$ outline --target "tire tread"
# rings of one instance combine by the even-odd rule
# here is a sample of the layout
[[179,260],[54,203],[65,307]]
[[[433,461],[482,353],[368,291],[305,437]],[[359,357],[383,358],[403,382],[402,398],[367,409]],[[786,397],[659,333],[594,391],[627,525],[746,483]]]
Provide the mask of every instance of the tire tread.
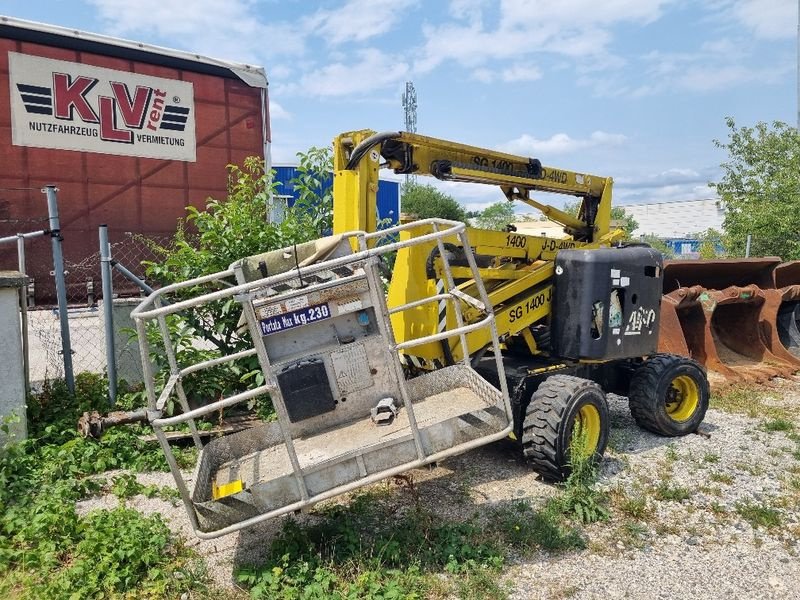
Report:
[[553,375],[546,379],[533,394],[527,407],[523,424],[521,442],[523,454],[537,471],[547,479],[561,480],[568,474],[563,465],[559,464],[558,449],[559,428],[569,407],[571,398],[585,387],[596,387],[602,395],[602,389],[593,381],[569,375]]

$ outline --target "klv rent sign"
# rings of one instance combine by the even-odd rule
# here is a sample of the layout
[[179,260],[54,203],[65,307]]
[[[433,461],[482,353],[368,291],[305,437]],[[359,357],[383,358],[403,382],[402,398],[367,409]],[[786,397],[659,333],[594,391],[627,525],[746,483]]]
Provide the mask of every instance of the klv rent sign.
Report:
[[12,139],[14,145],[195,162],[196,158],[195,115],[192,83],[9,52],[11,99]]

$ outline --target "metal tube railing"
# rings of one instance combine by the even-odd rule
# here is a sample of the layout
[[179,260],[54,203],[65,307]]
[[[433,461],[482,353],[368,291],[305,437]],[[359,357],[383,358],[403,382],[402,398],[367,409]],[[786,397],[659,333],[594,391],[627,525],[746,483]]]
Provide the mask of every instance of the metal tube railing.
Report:
[[[301,276],[307,276],[319,271],[330,270],[338,266],[367,259],[374,256],[388,253],[401,248],[436,240],[440,236],[455,235],[464,230],[465,225],[461,223],[430,219],[399,226],[386,231],[394,232],[403,229],[432,225],[437,222],[454,225],[446,230],[422,235],[411,239],[373,248],[330,260],[301,267],[268,277],[214,292],[207,293],[201,297],[177,302],[161,308],[146,310],[158,298],[178,290],[224,279],[235,275],[232,270],[225,271],[166,286],[157,290],[132,311],[131,316],[135,318],[151,318],[164,314],[168,314],[192,307],[198,304],[222,299],[247,292],[255,288],[272,285]],[[363,234],[352,232],[341,235],[343,239]]]
[[459,335],[462,333],[466,334],[486,326],[491,322],[494,322],[494,315],[490,314],[480,321],[440,333],[434,334],[420,338],[413,339],[396,345],[394,349],[400,350],[442,340]]
[[274,391],[275,387],[268,385],[264,385],[206,405],[172,417],[160,418],[155,419],[150,423],[155,427],[160,428],[181,423],[234,405],[239,403],[256,397]]
[[233,354],[212,359],[191,365],[180,370],[180,376],[182,377],[200,370],[217,366],[243,358],[255,355],[257,352],[255,348],[253,348],[242,351]]
[[[476,323],[464,324],[460,300],[454,293],[438,294],[388,309],[375,281],[375,260],[379,255],[417,244],[435,242],[439,248],[449,288],[455,289],[452,272],[441,240],[454,235],[461,240],[483,304],[491,307],[462,223],[432,219],[402,225],[375,233],[351,232],[342,235],[343,240],[357,238],[360,250],[345,256],[309,265],[240,285],[230,285],[230,278],[235,275],[232,269],[164,287],[150,295],[132,312],[140,339],[149,405],[158,411],[150,421],[167,456],[169,465],[190,515],[192,526],[199,537],[209,539],[291,511],[401,472],[506,436],[513,428],[507,385],[503,376],[499,377],[508,423],[503,430],[431,455],[425,453],[397,351],[458,336],[468,365],[467,333],[489,326],[500,374],[502,370],[496,324],[493,312]],[[392,354],[417,453],[416,460],[312,496],[307,489],[303,468],[299,464],[280,390],[270,370],[270,360],[254,329],[257,319],[252,305],[245,295],[253,290],[365,260],[364,273],[305,286],[302,291],[306,293],[342,284],[348,280],[367,277],[375,308],[383,317],[378,326],[390,342],[388,352]],[[281,431],[301,497],[301,501],[208,533],[201,532],[188,489],[162,428],[195,419],[268,393],[272,393]],[[175,352],[165,320],[167,316],[210,302],[240,295],[254,338],[254,348],[215,358],[182,368],[177,364]],[[190,411],[180,383],[183,376],[256,354],[267,379],[265,384]],[[389,315],[441,300],[455,303],[457,327],[450,330],[396,343]],[[153,319],[159,322],[172,377],[156,399],[146,335],[146,322]],[[214,282],[228,287],[166,305],[164,297],[176,291]],[[368,249],[366,240],[393,235],[400,231],[431,226],[434,232]],[[183,413],[170,417],[161,417],[160,413],[169,398],[177,389]],[[270,297],[270,302],[294,294],[300,290],[293,289]]]

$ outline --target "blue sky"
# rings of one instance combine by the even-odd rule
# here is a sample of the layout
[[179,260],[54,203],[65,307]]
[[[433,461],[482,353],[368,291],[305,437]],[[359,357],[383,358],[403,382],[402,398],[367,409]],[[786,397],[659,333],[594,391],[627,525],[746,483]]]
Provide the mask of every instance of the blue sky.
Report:
[[[183,49],[218,58],[264,65],[270,80],[274,161],[293,162],[296,151],[329,143],[337,133],[353,129],[397,130],[404,126],[400,99],[406,80],[413,80],[418,94],[418,132],[540,158],[543,164],[614,177],[616,203],[654,202],[712,197],[706,183],[719,177],[723,156],[711,140],[726,137],[724,118],[732,115],[741,126],[774,119],[795,123],[797,116],[796,66],[797,2],[793,0],[390,0],[223,0],[0,0],[2,14]],[[467,184],[442,185],[473,210],[499,198],[491,189]]]

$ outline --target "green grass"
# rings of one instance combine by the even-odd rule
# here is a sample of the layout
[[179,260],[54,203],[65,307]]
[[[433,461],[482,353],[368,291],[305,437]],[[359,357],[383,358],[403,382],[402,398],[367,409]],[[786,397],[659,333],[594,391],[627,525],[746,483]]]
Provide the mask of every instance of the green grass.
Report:
[[751,418],[784,419],[789,419],[792,415],[786,408],[766,403],[767,399],[776,399],[776,395],[754,386],[734,386],[720,393],[713,393],[710,399],[710,407],[730,413],[743,414]]
[[791,420],[781,417],[778,417],[766,420],[761,423],[761,429],[768,432],[786,432],[793,431],[795,426]]
[[[140,495],[175,501],[176,490],[141,484],[132,471],[103,476],[110,468],[131,471],[165,470],[167,466],[159,446],[141,441],[142,426],[126,426],[110,430],[101,440],[82,439],[75,432],[76,419],[84,411],[106,409],[105,382],[97,376],[80,375],[75,396],[68,394],[62,381],[47,385],[41,395],[30,399],[30,440],[5,447],[0,454],[0,598],[28,599],[117,598],[221,598],[219,591],[212,589],[203,561],[187,548],[158,515],[144,516],[126,506],[127,499]],[[355,495],[347,505],[322,505],[305,524],[288,518],[270,544],[263,563],[237,568],[236,579],[253,598],[501,598],[510,594],[501,572],[509,557],[534,552],[565,553],[586,547],[582,525],[608,518],[608,494],[597,489],[597,468],[574,447],[571,476],[542,507],[521,501],[497,505],[465,519],[443,518],[415,496],[403,497],[389,489]],[[120,499],[119,508],[78,515],[75,502],[99,493],[112,493]],[[196,457],[193,451],[178,451],[179,465],[188,467]],[[461,504],[470,502],[466,483],[458,494]]]
[[760,527],[771,529],[779,526],[783,523],[780,512],[774,508],[765,505],[752,502],[740,502],[736,504],[736,512],[755,528]]
[[703,461],[704,463],[715,464],[719,462],[720,458],[721,457],[717,454],[711,453],[706,453],[703,457]]
[[300,524],[290,518],[273,541],[264,564],[241,567],[236,574],[237,581],[248,588],[253,598],[421,598],[438,595],[466,598],[505,598],[508,591],[501,582],[500,571],[511,549],[524,553],[536,549],[561,552],[584,547],[584,540],[576,528],[568,526],[557,513],[534,509],[528,502],[517,502],[494,508],[482,519],[475,517],[462,521],[444,519],[418,503],[404,509],[398,507],[396,497],[389,493],[369,492],[356,495],[347,506],[338,505],[321,509],[317,523]]
[[596,462],[586,451],[587,438],[585,433],[576,425],[570,444],[570,473],[566,481],[561,485],[562,493],[548,501],[549,509],[585,524],[606,520],[610,514],[608,509],[609,497],[607,493],[599,490],[596,485],[598,475]]
[[[85,410],[102,410],[107,407],[105,382],[97,376],[82,373],[76,377],[76,394],[69,394],[63,382],[47,383],[40,394],[29,399],[29,438],[23,442],[7,445],[0,450],[0,597],[36,599],[134,597],[177,598],[190,590],[198,597],[205,594],[208,581],[201,561],[176,538],[158,515],[146,517],[123,506],[113,510],[98,510],[83,516],[76,513],[75,502],[102,491],[108,482],[98,475],[111,468],[123,468],[139,470],[167,468],[158,445],[142,443],[138,436],[140,428],[124,427],[112,430],[100,441],[80,438],[75,431],[78,416]],[[154,486],[138,486],[134,475],[116,477],[110,487],[123,498],[152,488],[155,495],[165,493]]]
[[655,490],[655,496],[658,500],[665,501],[676,501],[678,502],[686,500],[692,496],[692,492],[687,488],[680,486],[673,486],[666,482],[661,482]]
[[539,550],[554,553],[562,553],[586,547],[579,525],[607,518],[607,495],[596,489],[597,466],[577,450],[582,438],[576,436],[572,450],[571,475],[544,507],[536,509],[530,502],[518,501],[499,505],[463,521],[444,518],[415,498],[411,505],[405,505],[387,490],[358,493],[349,503],[320,509],[316,522],[303,524],[288,520],[269,548],[265,563],[238,568],[236,580],[248,589],[253,598],[287,599],[292,598],[424,598],[429,597],[506,598],[508,591],[502,581],[501,570],[510,554],[517,556]]
[[648,520],[654,514],[654,508],[648,500],[647,496],[641,492],[634,495],[628,495],[623,492],[618,495],[615,505],[622,514],[633,519],[644,520]]
[[734,476],[724,472],[714,471],[709,476],[710,480],[715,482],[722,483],[727,485],[731,485],[735,480]]

